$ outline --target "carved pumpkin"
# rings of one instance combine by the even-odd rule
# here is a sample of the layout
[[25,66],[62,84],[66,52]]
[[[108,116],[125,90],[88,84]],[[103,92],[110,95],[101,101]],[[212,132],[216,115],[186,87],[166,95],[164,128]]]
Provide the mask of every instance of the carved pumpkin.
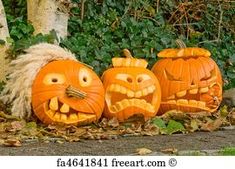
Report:
[[220,71],[218,67],[214,61],[210,57],[211,53],[207,50],[202,48],[186,48],[182,41],[177,41],[181,47],[180,49],[166,49],[158,53],[158,57],[163,58],[156,62],[152,69],[154,73],[159,80],[161,86],[162,94],[162,99],[160,109],[160,114],[172,109],[180,110],[186,112],[194,112],[203,111],[212,112],[216,110],[220,104],[222,97],[222,80]]
[[148,119],[155,116],[157,112],[160,105],[161,95],[161,91],[159,83],[157,79],[154,74],[150,71],[146,69],[148,63],[145,60],[133,58],[130,53],[126,48],[124,51],[124,53],[127,58],[113,58],[112,63],[114,67],[109,69],[105,71],[102,77],[105,90],[105,105],[104,116],[108,118],[116,117],[120,122],[122,122],[127,119],[134,115],[143,115],[145,119]]
[[33,83],[32,90],[32,103],[33,109],[38,118],[42,121],[47,124],[57,122],[68,124],[86,124],[99,119],[102,113],[104,106],[104,91],[103,86],[101,81],[98,77],[92,70],[80,63],[75,61],[69,60],[62,60],[58,61],[53,61],[44,66],[39,72],[36,77]]

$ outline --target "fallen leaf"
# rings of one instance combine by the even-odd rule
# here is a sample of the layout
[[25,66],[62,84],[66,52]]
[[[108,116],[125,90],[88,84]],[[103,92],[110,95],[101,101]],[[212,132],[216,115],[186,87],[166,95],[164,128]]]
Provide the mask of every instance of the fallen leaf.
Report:
[[166,126],[165,121],[160,118],[155,118],[152,120],[152,124],[153,124],[159,128],[162,129],[162,128],[166,128]]
[[231,124],[234,125],[235,125],[235,110],[233,110],[230,114],[229,116]]
[[208,121],[207,123],[203,124],[202,123],[201,130],[206,131],[210,131],[210,132],[215,130],[219,128],[223,123],[224,119],[223,118],[219,118],[213,121]]
[[110,119],[108,122],[108,126],[113,127],[115,128],[119,126],[119,122],[117,118],[113,117],[115,118]]
[[4,140],[2,139],[0,139],[0,145],[3,145],[4,144]]
[[9,139],[5,140],[4,141],[3,145],[9,147],[18,147],[22,146],[21,142],[17,139],[11,138],[13,139]]
[[178,151],[178,149],[174,148],[168,148],[160,150],[161,152],[169,154],[176,154]]
[[64,142],[65,141],[57,140],[56,143],[63,144]]
[[160,130],[162,134],[172,134],[177,132],[181,132],[185,131],[185,129],[183,125],[179,122],[172,120],[170,120],[167,125],[167,127]]
[[228,110],[228,106],[224,105],[221,109],[220,107],[220,116],[223,117],[227,117],[229,113]]
[[9,127],[6,128],[6,132],[7,131],[13,132],[18,131],[23,129],[25,125],[25,121],[14,121],[12,122],[11,122]]
[[138,148],[137,150],[136,148],[136,153],[139,155],[146,155],[152,153],[152,150],[145,148]]
[[198,120],[194,119],[192,119],[190,123],[190,127],[189,131],[192,132],[199,130]]

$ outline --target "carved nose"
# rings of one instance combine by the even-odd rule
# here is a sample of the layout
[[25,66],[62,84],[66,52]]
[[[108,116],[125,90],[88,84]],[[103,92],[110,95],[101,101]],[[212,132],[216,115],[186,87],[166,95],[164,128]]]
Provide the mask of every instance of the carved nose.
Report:
[[83,99],[87,96],[87,93],[78,89],[79,88],[72,87],[74,86],[69,85],[66,89],[65,93],[66,93],[68,97],[73,97]]

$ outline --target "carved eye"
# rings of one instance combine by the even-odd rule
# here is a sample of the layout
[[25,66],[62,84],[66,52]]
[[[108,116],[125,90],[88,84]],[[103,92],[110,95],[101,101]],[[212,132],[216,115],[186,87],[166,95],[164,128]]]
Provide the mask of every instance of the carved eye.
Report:
[[214,69],[213,68],[210,72],[210,76],[209,77],[205,77],[201,78],[201,81],[206,81],[214,77],[216,77],[216,70]]
[[174,75],[170,74],[165,68],[164,73],[165,75],[168,80],[173,81],[181,81],[183,80],[179,77],[180,78],[175,78]]
[[51,74],[48,74],[44,77],[43,82],[45,85],[61,84],[63,84],[65,81],[65,76],[63,74],[53,73],[49,73]]
[[151,79],[151,77],[149,75],[145,74],[141,74],[139,75],[138,75],[136,79],[137,83],[140,83]]
[[128,74],[117,74],[115,78],[119,80],[126,81],[124,82],[132,83],[133,82],[133,78]]
[[83,87],[91,86],[90,85],[92,81],[92,78],[90,73],[87,69],[83,68],[81,68],[79,72],[78,78],[79,78],[80,85]]

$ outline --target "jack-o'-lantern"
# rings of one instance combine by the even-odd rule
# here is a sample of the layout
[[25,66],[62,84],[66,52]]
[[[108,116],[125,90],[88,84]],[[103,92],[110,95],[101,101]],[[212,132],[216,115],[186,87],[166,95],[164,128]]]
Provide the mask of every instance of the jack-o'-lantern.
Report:
[[163,58],[156,62],[152,69],[152,70],[158,79],[159,80],[162,92],[162,98],[159,115],[169,110],[180,110],[184,112],[196,112],[203,111],[212,112],[216,110],[220,104],[222,97],[222,80],[220,71],[218,67],[214,61],[210,57],[211,53],[207,50],[202,48],[186,48],[185,44],[179,40],[177,42],[181,48],[177,49],[166,49],[158,53],[158,57]]
[[113,67],[105,71],[102,77],[105,90],[105,105],[104,116],[108,118],[116,117],[120,122],[122,122],[135,115],[142,115],[146,120],[150,118],[155,116],[158,110],[160,105],[161,95],[161,91],[159,83],[155,76],[150,70],[146,69],[148,63],[143,59],[139,59],[133,58],[128,50],[124,48],[124,54],[127,58],[113,58],[112,61]]
[[41,43],[33,46],[26,50],[24,55],[18,56],[16,60],[12,61],[8,71],[9,77],[1,97],[4,103],[12,103],[11,111],[13,115],[22,118],[29,118],[33,111],[39,119],[46,124],[55,123],[73,124],[80,125],[87,124],[97,120],[100,118],[104,108],[104,90],[102,82],[89,66],[77,61],[75,56],[70,52],[56,45]]
[[98,77],[92,70],[81,64],[75,61],[65,60],[55,61],[51,62],[42,68],[37,75],[34,81],[32,89],[32,104],[35,114],[45,123],[60,122],[68,124],[77,124],[89,123],[98,119],[99,119],[103,110],[104,100],[104,91],[103,86],[101,81]]

